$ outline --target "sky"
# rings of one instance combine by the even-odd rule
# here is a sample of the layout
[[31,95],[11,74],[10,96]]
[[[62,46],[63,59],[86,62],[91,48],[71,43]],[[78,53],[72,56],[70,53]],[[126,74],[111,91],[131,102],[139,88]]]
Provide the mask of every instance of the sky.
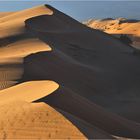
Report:
[[53,6],[59,10],[67,14],[80,21],[84,21],[88,19],[95,18],[93,19],[106,18],[115,18],[122,17],[134,19],[140,19],[140,1],[117,1],[112,0],[112,1],[70,1],[59,1],[61,0],[53,1],[30,1],[25,0],[23,1],[2,1],[0,0],[0,11],[14,11],[21,10],[33,7],[39,5],[45,4],[49,4]]

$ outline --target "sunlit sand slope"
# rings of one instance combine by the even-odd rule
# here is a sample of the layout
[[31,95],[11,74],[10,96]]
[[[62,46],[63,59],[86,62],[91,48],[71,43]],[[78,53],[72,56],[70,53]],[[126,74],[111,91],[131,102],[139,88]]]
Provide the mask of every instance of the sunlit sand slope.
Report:
[[48,105],[44,103],[30,103],[19,100],[15,102],[11,102],[0,106],[0,139],[8,140],[11,139],[38,139],[36,140],[43,139],[86,139],[86,137],[69,121],[63,116],[51,107]]
[[1,31],[0,37],[2,38],[12,35],[16,35],[24,32],[25,31],[24,26],[24,21],[29,18],[32,17],[39,15],[45,14],[49,15],[53,14],[53,12],[44,6],[40,6],[33,8],[17,12],[14,13],[9,15],[10,16],[7,16],[0,18],[0,33]]
[[46,44],[40,40],[36,38],[26,39],[22,38],[24,39],[8,44],[5,46],[1,48],[0,49],[0,59],[3,58],[1,59],[12,57],[24,57],[30,54],[43,51],[49,51],[52,49],[49,47],[50,46]]
[[23,83],[6,89],[1,91],[0,92],[0,98],[1,102],[0,104],[2,104],[6,102],[8,102],[12,100],[21,100],[29,102],[31,102],[40,98],[46,96],[54,91],[59,87],[58,84],[52,81],[31,81],[29,82]]

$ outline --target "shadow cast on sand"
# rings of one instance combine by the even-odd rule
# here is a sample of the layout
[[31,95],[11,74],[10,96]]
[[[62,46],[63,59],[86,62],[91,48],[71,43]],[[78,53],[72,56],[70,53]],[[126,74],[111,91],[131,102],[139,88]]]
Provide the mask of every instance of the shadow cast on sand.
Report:
[[32,34],[29,34],[28,31],[25,30],[25,33],[20,34],[6,37],[2,38],[0,38],[0,47],[4,47],[8,45],[9,44],[14,43],[18,41],[26,39],[32,38],[36,37]]
[[14,85],[19,84],[17,83],[21,80],[23,72],[23,65],[20,63],[14,62],[14,59],[13,62],[11,58],[10,57],[10,61],[12,61],[11,63],[1,62],[0,63],[0,90],[10,87]]
[[[109,136],[114,135],[124,137],[133,137],[137,138],[139,137],[139,133],[140,125],[138,124],[123,118],[119,116],[114,114],[107,111],[101,107],[91,102],[74,92],[67,88],[61,87],[58,90],[48,96],[38,100],[38,101],[35,102],[45,102],[55,108],[57,108],[64,111],[65,112],[67,112],[83,120],[88,123],[92,126],[91,129],[94,126],[103,130],[109,134],[111,135]],[[86,132],[86,129],[80,129],[80,126],[66,113],[61,113],[69,119],[74,121],[71,121],[85,134],[86,134],[88,138],[93,138],[89,130],[89,133]],[[103,137],[98,137],[99,138],[103,138]],[[104,135],[104,139],[105,137],[106,139],[105,135]],[[94,128],[93,131],[94,133]]]

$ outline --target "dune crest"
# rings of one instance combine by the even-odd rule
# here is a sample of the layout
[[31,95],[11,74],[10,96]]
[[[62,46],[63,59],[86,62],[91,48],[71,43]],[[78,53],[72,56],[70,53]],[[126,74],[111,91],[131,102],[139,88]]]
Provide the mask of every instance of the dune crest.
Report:
[[53,13],[50,9],[45,7],[46,6],[39,6],[37,7],[36,7],[29,9],[17,12],[14,13],[8,16],[7,16],[0,18],[0,29],[1,35],[0,33],[0,38],[3,38],[9,36],[20,34],[25,32],[24,25],[24,21],[27,19],[35,16],[44,14],[49,15],[53,14]]
[[1,91],[0,92],[0,97],[1,101],[0,105],[2,102],[2,104],[8,101],[8,102],[12,100],[21,100],[29,102],[31,102],[48,95],[56,90],[59,86],[58,84],[52,81],[31,81],[29,82],[24,83],[20,84],[19,84],[15,86],[5,89]]
[[[1,59],[8,58],[12,58],[10,57],[16,58],[17,56],[17,58],[21,57],[22,58],[33,53],[35,53],[43,51],[51,51],[51,48],[47,44],[36,38],[32,38],[30,39],[24,39],[17,41],[13,43],[8,44],[4,47],[0,48],[0,59],[3,58]],[[13,53],[10,52],[13,51]]]

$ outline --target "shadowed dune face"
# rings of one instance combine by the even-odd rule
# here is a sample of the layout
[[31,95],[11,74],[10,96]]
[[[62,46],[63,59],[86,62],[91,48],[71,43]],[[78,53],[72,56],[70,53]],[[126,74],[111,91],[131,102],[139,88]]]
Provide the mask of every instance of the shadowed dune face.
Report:
[[[89,93],[85,93],[85,96],[92,96],[96,94],[103,96],[107,96],[114,98],[122,99],[123,96],[132,99],[136,99],[137,97],[138,92],[132,93],[131,95],[130,89],[132,90],[136,88],[139,89],[139,83],[138,81],[140,80],[138,76],[140,67],[139,67],[138,63],[139,55],[138,58],[132,55],[132,59],[130,61],[126,59],[121,60],[120,58],[117,60],[114,59],[115,62],[109,61],[109,57],[107,60],[103,56],[99,56],[99,58],[94,59],[95,63],[96,64],[92,67],[88,67],[87,65],[83,65],[72,59],[62,54],[58,51],[54,51],[52,52],[44,52],[36,54],[31,55],[25,58],[24,62],[25,68],[24,78],[28,78],[29,77],[34,79],[39,78],[43,79],[44,78],[51,79],[63,85],[67,86],[71,88],[78,89],[83,88],[83,93],[87,91]],[[125,59],[125,56],[128,58],[131,57],[131,56],[123,55]],[[39,63],[43,61],[45,61],[45,63]],[[100,61],[97,59],[101,59]],[[102,88],[99,87],[102,86]],[[95,61],[97,60],[98,62]]]
[[[126,92],[128,93],[123,92],[123,88],[122,93],[118,93],[113,88],[114,92],[109,91],[111,90],[109,86],[108,85],[108,89],[103,85],[108,83],[104,83],[101,80],[98,84],[97,81],[98,80],[97,76],[97,72],[94,70],[87,67],[79,66],[81,65],[70,62],[68,64],[68,59],[65,57],[60,56],[60,54],[56,52],[43,52],[43,53],[32,55],[26,58],[24,62],[25,68],[24,78],[35,79],[51,79],[68,88],[71,89],[81,96],[83,96],[90,100],[107,108],[113,111],[113,109],[118,107],[119,110],[116,111],[121,114],[127,114],[128,119],[131,112],[126,109],[128,106],[133,109],[133,107],[135,108],[136,106],[131,105],[131,101],[132,103],[136,103],[140,104],[137,101],[137,95],[134,96],[131,92]],[[84,114],[86,109],[91,111],[87,116],[86,120],[90,116],[92,111],[96,114],[97,114],[97,119],[99,119],[99,116],[104,116],[100,114],[99,114],[92,110],[96,107],[91,107],[91,109],[89,109],[86,105],[85,110],[80,109],[81,105],[85,106],[83,101],[83,105],[80,101],[79,106],[78,105],[77,101],[67,95],[74,96],[70,93],[72,92],[68,93],[64,90],[60,90],[58,95],[53,93],[51,97],[51,100],[49,97],[39,101],[45,101],[51,105],[71,113],[75,115],[77,115],[83,119]],[[105,126],[106,131],[111,133],[115,135],[125,136],[126,137],[129,133],[131,137],[135,136],[136,135],[130,132],[132,131],[130,125],[128,128],[128,132],[126,128],[122,129],[122,132],[120,132],[122,127],[114,129],[119,129],[118,133],[113,132],[109,132],[115,130],[110,126],[108,129],[112,129],[107,131]],[[130,116],[134,119],[138,115],[138,111],[133,113],[134,116]],[[98,120],[93,120],[93,117],[90,118],[93,123],[97,122],[98,123],[94,126],[101,124],[96,121]],[[123,108],[119,108],[121,105],[125,105],[127,100],[127,106]],[[84,113],[81,116],[81,113],[75,110],[80,110]],[[119,123],[117,121],[118,127],[120,126],[120,125],[124,120]],[[108,121],[104,121],[102,122],[107,122],[106,126],[109,126]],[[69,100],[71,101],[64,101],[63,97],[64,98]],[[39,64],[43,61],[46,60],[45,63]],[[110,125],[115,124],[114,120]],[[134,129],[133,132],[134,133],[138,129]],[[97,88],[101,86],[103,87],[101,88]],[[82,100],[77,97],[77,99]],[[139,134],[139,129],[137,133]],[[68,106],[65,105],[68,103]],[[123,133],[124,131],[125,129],[125,133]],[[89,123],[91,123],[90,120]],[[74,107],[76,106],[77,108]],[[137,114],[136,116],[135,113]],[[116,118],[118,117],[113,117]]]
[[[94,30],[84,25],[70,17],[61,12],[50,6],[45,6],[54,12],[53,13],[52,15],[43,15],[31,18],[26,20],[25,23],[26,29],[32,30],[31,31],[35,34],[36,34],[43,39],[47,41],[49,41],[49,43],[53,43],[52,44],[51,48],[57,42],[61,43],[61,45],[71,44],[79,46],[80,48],[89,49],[93,50],[97,52],[109,52],[109,53],[113,51],[117,53],[117,52],[132,53],[135,49],[132,48],[125,45],[109,35],[98,30]],[[44,21],[45,22],[40,22],[40,21]],[[46,39],[49,38],[48,40]],[[101,41],[102,39],[102,43]]]
[[0,90],[10,87],[18,83],[18,80],[21,79],[23,72],[23,66],[21,62],[23,61],[19,58],[12,59],[10,58],[5,58],[7,59],[3,58],[5,59],[0,59]]
[[92,125],[85,121],[84,121],[80,118],[76,117],[76,116],[64,111],[60,109],[55,109],[62,114],[76,126],[88,139],[116,139],[115,137],[104,131]]
[[[139,138],[140,137],[139,128],[140,130],[140,125],[138,124],[123,118],[108,112],[102,108],[95,104],[91,102],[79,95],[73,91],[69,89],[64,87],[61,87],[52,94],[37,101],[35,102],[45,102],[52,106],[60,109],[70,113],[71,114],[78,117],[90,124],[105,131],[112,135],[135,138]],[[90,134],[86,137],[91,138],[92,138]],[[84,129],[83,132],[86,136],[86,132]],[[99,138],[103,138],[101,135],[97,137]],[[104,135],[104,138],[106,138],[107,135]],[[69,119],[69,114],[68,116],[66,115]],[[102,130],[102,133],[100,134],[104,134]]]
[[[136,109],[139,105],[139,83],[140,79],[139,74],[140,69],[139,60],[139,55],[135,53],[135,49],[120,42],[116,39],[106,34],[96,30],[92,30],[83,25],[69,17],[63,14],[55,9],[52,9],[54,14],[50,16],[45,15],[32,18],[26,21],[25,20],[26,28],[32,35],[32,33],[41,39],[46,42],[53,48],[53,52],[45,52],[32,55],[29,56],[24,59],[25,71],[23,78],[24,80],[33,79],[51,79],[68,88],[73,90],[78,94],[83,96],[92,102],[94,102],[101,105],[107,109],[133,120],[140,121],[137,116],[140,116],[140,112]],[[128,107],[131,109],[128,112]],[[44,61],[46,63],[39,63]],[[44,23],[41,22],[43,19]],[[62,28],[65,24],[66,26]],[[55,23],[57,24],[55,27]]]
[[[54,51],[50,53],[42,53],[30,56],[25,59],[25,78],[28,77],[35,79],[42,79],[46,78],[55,80],[57,82],[61,85],[63,85],[83,95],[88,99],[107,107],[107,108],[116,111],[118,113],[126,115],[125,110],[127,107],[118,110],[114,109],[123,105],[123,101],[128,103],[129,107],[135,107],[140,104],[137,101],[140,89],[139,86],[140,77],[138,76],[140,71],[139,60],[139,55],[134,54],[135,49],[123,44],[116,39],[106,34],[99,31],[89,29],[89,28],[53,9],[54,10],[54,14],[50,16],[45,15],[29,19],[30,20],[25,21],[27,30],[34,34],[44,41],[50,44]],[[42,60],[46,60],[44,64],[41,64]],[[62,24],[67,26],[64,28],[62,28]],[[47,21],[42,24],[41,20]],[[59,22],[55,22],[53,21],[59,20]],[[135,116],[131,117],[135,120]],[[34,72],[29,73],[35,69]],[[113,103],[110,107],[110,105],[113,101]],[[53,25],[56,23],[57,26]],[[37,73],[41,70],[41,72]],[[127,114],[128,116],[131,114]]]
[[[28,29],[39,37],[43,40],[52,44],[52,47],[56,46],[55,45],[55,43],[61,43],[58,45],[70,45],[77,46],[83,49],[88,49],[97,52],[111,52],[113,51],[117,53],[119,52],[130,53],[131,53],[135,50],[132,48],[130,48],[109,35],[96,30],[93,30],[85,26],[78,22],[74,24],[73,22],[73,24],[70,22],[65,22],[65,18],[61,21],[58,16],[54,14],[50,16],[45,15],[29,19],[30,20],[25,21],[26,25],[27,30]],[[44,23],[40,22],[42,20],[44,21]],[[64,48],[58,48],[61,49],[63,51]],[[46,21],[49,24],[45,24]],[[100,41],[101,39],[102,36],[102,42]],[[55,22],[58,20],[60,22]],[[66,26],[63,25],[67,24],[66,25]],[[79,26],[79,27],[76,26],[80,25]],[[122,45],[123,47],[120,46]],[[68,46],[67,49],[69,48]]]

